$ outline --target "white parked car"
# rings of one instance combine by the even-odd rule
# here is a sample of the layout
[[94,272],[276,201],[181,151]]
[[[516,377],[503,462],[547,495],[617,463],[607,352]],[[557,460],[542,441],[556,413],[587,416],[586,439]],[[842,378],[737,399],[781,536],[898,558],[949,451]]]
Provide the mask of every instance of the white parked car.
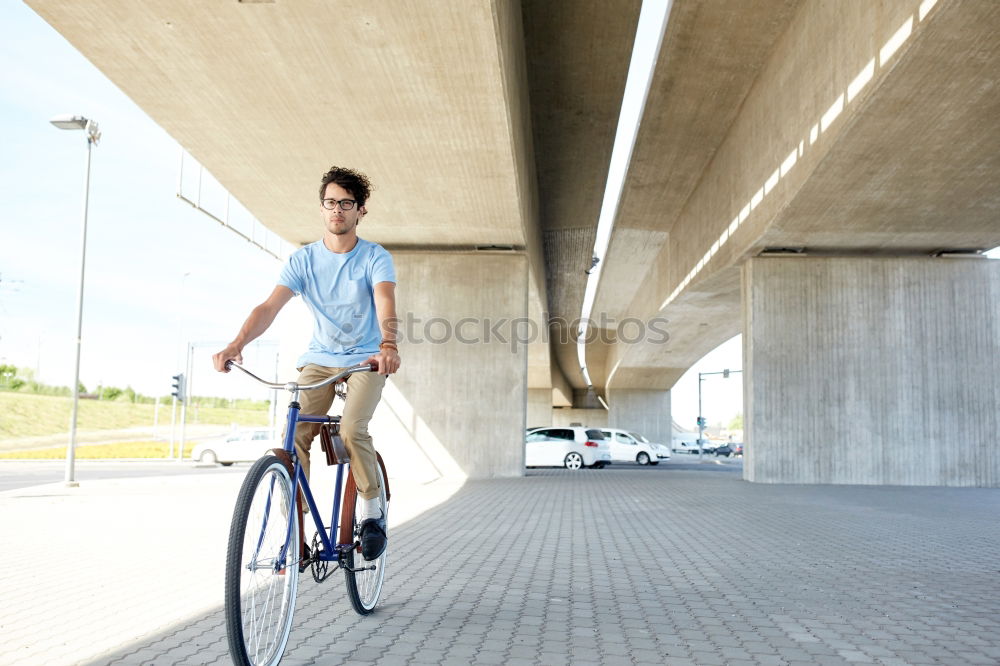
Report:
[[[675,435],[672,441],[672,451],[676,453],[687,453],[698,454],[701,447],[705,453],[710,453],[714,451],[715,447],[708,439],[702,440],[697,440],[697,433],[683,433],[684,437],[678,437]],[[694,434],[694,438],[686,437],[690,434]],[[698,441],[703,442],[700,446]]]
[[553,427],[537,428],[527,431],[525,449],[525,467],[565,467],[569,469],[578,469],[584,466],[597,468],[601,468],[612,462],[611,450],[607,441],[600,429],[573,426],[569,427]]
[[657,443],[653,443],[650,445],[657,447],[657,456],[660,461],[670,459],[671,453],[669,446],[664,444]]
[[675,453],[698,453],[699,449],[698,438],[698,432],[678,432],[674,431],[670,449]]
[[269,429],[248,429],[238,431],[221,438],[202,441],[193,448],[191,454],[192,459],[202,463],[213,463],[217,462],[227,466],[237,462],[250,462],[255,461],[272,449],[282,447],[283,443],[275,438],[273,432]]
[[666,447],[656,443],[650,442],[643,435],[622,429],[608,428],[601,431],[609,441],[613,462],[633,462],[643,465],[657,465],[661,460],[670,459],[670,453]]

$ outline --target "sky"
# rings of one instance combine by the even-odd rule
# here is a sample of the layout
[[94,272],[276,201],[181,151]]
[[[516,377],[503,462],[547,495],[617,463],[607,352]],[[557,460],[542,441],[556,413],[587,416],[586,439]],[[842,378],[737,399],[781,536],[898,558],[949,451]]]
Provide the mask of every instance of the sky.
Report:
[[[103,136],[92,157],[80,381],[90,390],[99,385],[129,386],[146,395],[168,395],[172,376],[182,368],[185,344],[195,342],[194,394],[266,398],[257,386],[212,372],[208,356],[232,338],[251,309],[272,291],[281,261],[251,245],[177,197],[181,147],[123,93],[29,8],[19,2],[0,3],[0,122],[6,129],[0,155],[0,362],[31,368],[45,384],[72,384],[86,141],[84,132],[56,130],[48,120],[59,114],[82,115],[99,121]],[[274,368],[276,348],[284,371],[309,339],[309,323],[303,306],[287,306],[261,345],[244,353],[248,368]],[[679,425],[692,428],[697,412],[697,373],[743,368],[739,335],[698,361],[672,390],[672,413]],[[712,422],[726,422],[743,409],[739,375],[729,379],[709,378],[703,386],[704,415]],[[639,45],[655,57],[668,0],[648,0],[644,11],[653,30],[637,36]],[[609,195],[617,202],[618,192],[612,185],[627,163],[633,132],[624,132],[625,155],[609,173]],[[639,77],[631,112],[645,97],[648,71]],[[185,193],[190,191],[190,163],[185,163]],[[317,215],[317,237],[323,232]]]
[[[103,136],[92,157],[80,381],[90,390],[99,385],[130,386],[147,395],[168,395],[172,376],[181,367],[185,342],[230,341],[251,309],[272,291],[281,263],[177,198],[180,146],[30,8],[18,2],[0,3],[0,122],[5,128],[0,170],[0,362],[34,369],[42,382],[69,386],[72,382],[86,150],[85,132],[58,130],[48,120],[59,114],[82,115],[99,121]],[[195,393],[258,397],[261,391],[232,381],[222,382],[208,370],[195,387]],[[196,360],[200,370],[207,369],[209,346],[198,346]],[[261,348],[262,361],[273,367],[274,346]]]

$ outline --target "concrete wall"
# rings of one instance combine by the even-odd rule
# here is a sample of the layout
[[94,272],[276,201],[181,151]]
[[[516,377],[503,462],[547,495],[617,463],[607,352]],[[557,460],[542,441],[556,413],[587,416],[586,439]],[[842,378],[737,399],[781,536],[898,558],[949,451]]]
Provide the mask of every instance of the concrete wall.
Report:
[[552,408],[551,425],[560,426],[568,426],[575,423],[591,427],[608,427],[608,412],[603,409],[585,409],[563,408]]
[[751,258],[743,272],[746,443],[744,478],[760,482],[979,486],[1000,487],[1000,260],[896,258],[806,258]]
[[552,389],[528,389],[527,394],[527,404],[526,421],[527,427],[540,427],[550,425],[552,416]]
[[[377,448],[385,455],[390,470],[405,468],[408,476],[430,480],[440,477],[486,478],[523,475],[527,398],[527,346],[512,344],[509,325],[494,326],[500,319],[512,320],[527,315],[528,266],[524,255],[397,252],[393,253],[397,271],[397,314],[403,322],[400,347],[402,368],[389,382],[371,427]],[[456,328],[462,320],[461,339],[456,338]]]
[[670,392],[665,390],[652,390],[625,389],[612,391],[609,398],[608,426],[631,430],[643,435],[652,442],[661,443],[670,446],[672,437],[672,426]]

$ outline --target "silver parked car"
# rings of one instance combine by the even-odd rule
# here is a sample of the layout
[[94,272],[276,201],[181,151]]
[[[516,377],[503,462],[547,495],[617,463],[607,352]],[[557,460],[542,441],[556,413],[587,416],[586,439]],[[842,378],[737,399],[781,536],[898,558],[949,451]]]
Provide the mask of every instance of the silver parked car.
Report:
[[202,441],[193,448],[191,454],[192,459],[202,463],[218,463],[227,466],[237,462],[250,462],[255,461],[272,449],[282,447],[283,443],[275,438],[273,433],[269,428],[240,430],[224,437]]

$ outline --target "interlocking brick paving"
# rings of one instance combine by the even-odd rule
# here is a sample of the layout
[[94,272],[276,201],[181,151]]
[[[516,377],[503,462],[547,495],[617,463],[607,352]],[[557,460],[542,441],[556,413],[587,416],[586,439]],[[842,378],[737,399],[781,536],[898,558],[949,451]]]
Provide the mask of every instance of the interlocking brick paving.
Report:
[[[321,586],[303,575],[293,630],[283,664],[534,664],[553,666],[560,664],[1000,664],[1000,489],[763,485],[741,481],[738,464],[669,463],[644,468],[623,465],[602,470],[531,470],[527,477],[468,482],[453,498],[392,531],[384,598],[374,615],[362,618],[351,610],[339,572]],[[91,664],[229,664],[222,610],[203,615],[106,654]],[[408,501],[397,492],[393,504]]]

